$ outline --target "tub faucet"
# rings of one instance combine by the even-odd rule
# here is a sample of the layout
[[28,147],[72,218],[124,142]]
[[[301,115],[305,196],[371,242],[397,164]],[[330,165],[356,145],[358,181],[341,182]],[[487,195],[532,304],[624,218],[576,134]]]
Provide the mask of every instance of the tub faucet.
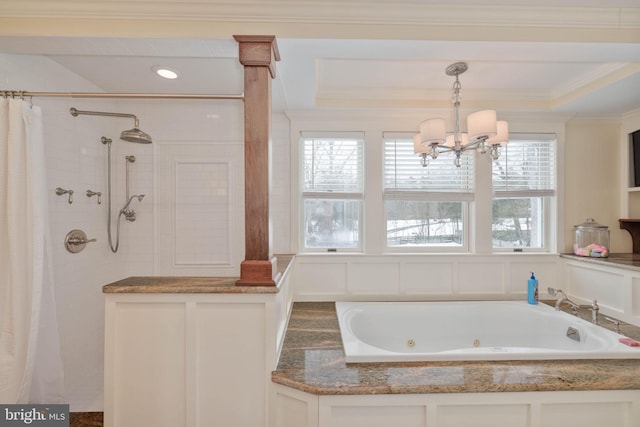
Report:
[[577,311],[580,305],[569,299],[569,298],[561,289],[557,289],[549,287],[548,292],[551,296],[555,296],[560,294],[555,304],[556,311],[559,311],[563,302],[566,302],[571,308],[574,315],[578,315]]
[[557,289],[549,287],[548,292],[551,296],[555,296],[558,294],[560,294],[556,302],[555,307],[556,310],[560,310],[562,303],[565,302],[571,307],[572,313],[577,316],[578,314],[578,309],[587,309],[591,311],[591,322],[595,324],[599,324],[598,316],[599,310],[599,306],[596,299],[590,304],[581,305],[576,303],[569,299],[569,298],[561,289]]

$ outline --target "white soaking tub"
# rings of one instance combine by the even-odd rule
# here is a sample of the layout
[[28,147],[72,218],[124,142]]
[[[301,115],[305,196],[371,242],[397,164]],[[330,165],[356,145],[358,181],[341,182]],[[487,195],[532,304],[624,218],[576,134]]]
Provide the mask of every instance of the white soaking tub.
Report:
[[621,359],[640,358],[640,347],[632,347],[618,342],[623,336],[542,303],[534,305],[519,301],[467,301],[461,302],[335,302],[347,362],[380,362],[474,360],[540,360],[563,359]]

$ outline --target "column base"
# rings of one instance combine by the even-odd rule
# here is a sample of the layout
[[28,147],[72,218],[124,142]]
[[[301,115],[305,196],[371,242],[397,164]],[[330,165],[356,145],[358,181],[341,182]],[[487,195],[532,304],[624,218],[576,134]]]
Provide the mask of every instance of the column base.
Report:
[[277,272],[277,258],[273,257],[270,261],[266,260],[243,260],[240,267],[240,279],[236,281],[235,286],[276,286],[277,280],[279,275]]

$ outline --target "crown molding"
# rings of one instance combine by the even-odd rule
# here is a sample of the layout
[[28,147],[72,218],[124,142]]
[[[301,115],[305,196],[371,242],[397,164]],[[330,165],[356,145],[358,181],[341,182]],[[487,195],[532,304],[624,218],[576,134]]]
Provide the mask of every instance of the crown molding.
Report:
[[278,23],[335,24],[457,26],[515,28],[533,28],[635,30],[640,30],[640,8],[541,6],[487,6],[469,5],[423,4],[408,0],[364,1],[347,0],[337,1],[309,0],[302,1],[282,0],[193,1],[159,0],[151,1],[135,0],[125,2],[110,0],[3,0],[1,16],[16,18],[69,18],[135,20],[169,20]]

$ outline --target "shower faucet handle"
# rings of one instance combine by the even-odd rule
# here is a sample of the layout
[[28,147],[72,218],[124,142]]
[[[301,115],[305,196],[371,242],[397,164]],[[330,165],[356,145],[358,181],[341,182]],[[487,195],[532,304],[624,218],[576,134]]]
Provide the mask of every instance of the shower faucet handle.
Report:
[[86,233],[82,230],[78,229],[74,229],[67,234],[64,241],[65,247],[69,252],[73,253],[77,253],[81,251],[85,248],[86,244],[92,242],[96,242],[95,238],[91,239],[87,239]]
[[68,194],[68,203],[71,204],[73,203],[73,195],[74,191],[72,190],[67,190],[60,187],[57,187],[55,191],[56,195],[60,196],[66,194]]
[[95,192],[91,190],[87,190],[86,192],[86,196],[90,198],[90,197],[97,196],[97,202],[100,206],[101,202],[101,197],[102,193],[100,192]]

